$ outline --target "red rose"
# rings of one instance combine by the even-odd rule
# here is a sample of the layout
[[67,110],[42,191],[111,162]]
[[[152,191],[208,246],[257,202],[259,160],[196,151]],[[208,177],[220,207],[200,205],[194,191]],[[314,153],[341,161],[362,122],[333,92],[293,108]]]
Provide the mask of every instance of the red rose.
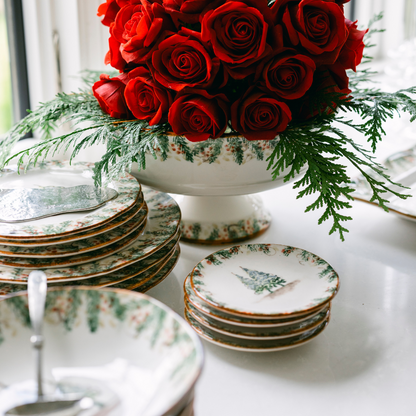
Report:
[[213,97],[204,90],[195,90],[188,91],[189,93],[183,95],[179,95],[172,105],[169,111],[169,122],[175,134],[184,136],[189,140],[193,142],[205,141],[209,138],[217,138],[221,136],[227,128],[228,120],[228,106],[226,102],[226,97],[221,94]]
[[170,17],[166,12],[163,6],[156,2],[152,3],[147,0],[140,0],[142,4],[134,5],[127,5],[120,10],[117,15],[114,24],[111,25],[111,36],[120,43],[120,51],[123,58],[126,62],[142,63],[151,56],[151,53],[164,30],[174,30],[174,26]]
[[97,11],[97,16],[104,16],[102,20],[101,21],[102,24],[106,26],[110,26],[112,22],[114,22],[115,19],[117,14],[120,9],[120,7],[118,4],[116,0],[108,0],[104,3],[100,4]]
[[337,62],[341,64],[344,69],[351,69],[356,71],[356,66],[360,64],[362,59],[365,45],[363,39],[368,30],[357,30],[357,22],[352,22],[346,18],[345,20],[346,25],[349,31],[349,34],[347,40],[342,48]]
[[320,65],[331,64],[335,62],[348,35],[348,31],[344,22],[345,18],[341,7],[333,1],[315,0],[303,0],[299,1],[285,0],[279,0],[273,5],[272,9],[276,16],[276,22],[284,26],[287,37],[287,46],[297,48],[301,46],[314,57],[315,62]]
[[106,65],[110,65],[114,68],[119,69],[117,70],[122,71],[126,68],[127,63],[123,58],[120,51],[120,44],[117,40],[110,36],[109,41],[109,50],[106,55],[105,58],[105,63]]
[[293,100],[302,97],[311,86],[313,81],[313,75],[316,67],[314,61],[310,58],[292,51],[277,55],[273,60],[266,64],[263,70],[263,76],[267,89],[274,92],[282,98]]
[[176,25],[179,26],[181,22],[194,24],[199,22],[200,13],[214,1],[212,0],[163,0],[163,4],[172,17]]
[[316,97],[321,95],[323,92],[327,94],[333,93],[342,99],[346,99],[351,92],[348,86],[349,84],[349,79],[344,68],[338,63],[327,67],[320,67],[315,73],[315,80],[313,85],[309,92],[300,100],[291,108],[298,119],[304,120],[323,112],[328,114],[332,113],[336,106],[335,102],[317,102]]
[[149,125],[151,126],[167,120],[167,113],[172,102],[172,97],[171,92],[160,86],[154,81],[148,69],[143,67],[139,67],[129,72],[129,76],[130,80],[127,85],[124,93],[126,100],[128,106],[135,118],[142,120],[148,120]]
[[95,83],[92,88],[94,96],[96,97],[102,110],[114,118],[129,118],[131,115],[125,100],[124,95],[125,88],[128,81],[128,74],[121,74],[117,77],[111,78],[106,74],[100,75],[100,80]]
[[261,60],[271,52],[271,47],[267,42],[268,30],[270,25],[266,22],[271,22],[271,12],[267,5],[267,0],[243,0],[237,1],[227,0],[223,5],[213,10],[210,10],[204,14],[201,23],[202,29],[202,39],[206,42],[210,41],[212,45],[215,55],[223,62],[230,75],[236,79],[242,79],[251,74],[261,69]]
[[269,140],[274,139],[277,135],[285,130],[292,117],[289,107],[274,96],[251,87],[244,95],[231,106],[231,118],[233,128],[249,140]]
[[158,45],[158,49],[153,52],[152,63],[154,70],[154,78],[161,84],[168,88],[179,91],[186,87],[190,87],[207,88],[211,86],[217,74],[220,67],[220,62],[217,57],[213,57],[197,39],[180,32],[164,40]]

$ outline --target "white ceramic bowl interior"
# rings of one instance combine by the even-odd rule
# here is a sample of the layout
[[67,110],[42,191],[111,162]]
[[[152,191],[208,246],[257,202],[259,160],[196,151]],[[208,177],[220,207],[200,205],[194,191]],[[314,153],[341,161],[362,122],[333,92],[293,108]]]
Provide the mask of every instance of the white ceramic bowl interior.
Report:
[[[182,318],[160,302],[144,294],[114,289],[92,290],[84,287],[74,288],[55,288],[48,291],[44,324],[45,347],[44,354],[45,378],[52,380],[52,369],[62,367],[91,367],[108,365],[118,358],[128,361],[131,365],[153,374],[157,374],[156,396],[145,413],[146,416],[177,414],[192,397],[194,385],[201,371],[203,360],[202,347],[197,335]],[[0,382],[7,385],[34,378],[34,361],[29,340],[31,332],[26,293],[0,300]],[[151,378],[146,383],[156,382]]]

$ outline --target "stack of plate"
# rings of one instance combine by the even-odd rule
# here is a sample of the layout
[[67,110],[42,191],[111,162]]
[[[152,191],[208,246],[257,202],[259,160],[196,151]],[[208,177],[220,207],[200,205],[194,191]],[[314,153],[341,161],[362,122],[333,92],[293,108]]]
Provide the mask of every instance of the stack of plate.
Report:
[[[100,287],[109,286],[145,292],[168,276],[179,258],[179,237],[180,209],[172,198],[164,193],[142,188],[133,176],[126,174],[117,181],[112,182],[107,186],[116,190],[119,195],[101,207],[89,212],[78,212],[63,214],[34,221],[13,224],[0,223],[0,296],[25,289],[29,273],[35,269],[41,269],[46,273],[49,286],[82,285]],[[35,188],[50,186],[62,186],[93,185],[92,163],[45,162],[35,167],[28,168],[26,175],[16,170],[7,170],[0,173],[0,189]]]
[[184,283],[185,299],[185,317],[188,322],[201,337],[213,343],[229,349],[261,352],[283,350],[303,345],[318,336],[328,325],[330,317],[331,301],[339,290],[339,277],[330,264],[321,258],[305,250],[289,246],[274,244],[246,244],[215,252],[197,264]]

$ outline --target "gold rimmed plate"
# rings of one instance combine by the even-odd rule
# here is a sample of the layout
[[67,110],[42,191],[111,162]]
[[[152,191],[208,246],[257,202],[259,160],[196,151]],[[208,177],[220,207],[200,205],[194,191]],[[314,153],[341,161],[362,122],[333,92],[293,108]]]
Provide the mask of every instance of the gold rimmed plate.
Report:
[[328,262],[309,251],[294,247],[278,244],[244,244],[221,250],[210,255],[196,265],[191,274],[190,281],[194,294],[212,307],[232,315],[262,319],[287,318],[311,313],[321,308],[333,299],[339,288],[339,276]]
[[[149,211],[148,220],[146,226],[141,234],[131,245],[115,254],[109,256],[97,261],[76,266],[64,267],[56,269],[45,269],[44,271],[49,282],[65,282],[73,280],[81,280],[97,276],[109,274],[138,262],[154,253],[175,238],[179,232],[179,227],[181,215],[180,210],[174,199],[167,194],[149,189],[145,189],[144,192]],[[5,282],[19,284],[27,284],[27,280],[31,270],[27,269],[0,267],[0,281]]]
[[185,310],[185,318],[191,326],[198,334],[202,338],[213,344],[229,349],[250,352],[270,352],[286,350],[304,345],[314,339],[324,331],[329,322],[329,318],[315,328],[302,334],[288,338],[273,340],[250,340],[237,338],[218,333],[202,325],[196,320]]
[[209,317],[224,323],[230,323],[237,326],[257,328],[266,328],[282,326],[301,322],[316,315],[330,305],[329,303],[324,305],[322,308],[314,312],[281,319],[258,319],[247,317],[243,317],[229,314],[220,310],[211,307],[195,295],[190,284],[190,274],[184,281],[185,302],[189,302],[193,306],[201,313]]
[[330,307],[328,306],[321,312],[311,318],[306,319],[299,323],[271,328],[246,328],[230,324],[223,323],[212,318],[207,317],[202,314],[188,302],[185,301],[185,307],[188,313],[203,326],[221,334],[233,337],[252,340],[272,340],[292,337],[314,329],[328,319],[330,314]]
[[[117,191],[118,196],[103,206],[91,212],[81,212],[65,214],[17,224],[0,224],[0,237],[10,239],[35,239],[41,236],[49,236],[54,237],[72,233],[79,230],[93,229],[110,221],[123,213],[135,204],[141,189],[139,182],[131,174],[125,173],[117,180],[110,182],[107,186]],[[53,186],[68,187],[80,185],[94,185],[93,174],[93,163],[61,161],[41,162],[35,166],[32,165],[18,169],[7,169],[0,172],[0,188],[5,189],[49,187]]]
[[15,248],[30,249],[41,247],[54,246],[58,244],[65,244],[89,238],[106,233],[123,225],[138,215],[140,215],[140,211],[145,208],[144,196],[141,191],[136,199],[136,203],[122,214],[109,222],[96,228],[85,230],[79,230],[63,236],[54,237],[46,236],[40,236],[35,239],[15,239],[15,240],[0,238],[0,249],[7,253],[11,251],[11,247]]

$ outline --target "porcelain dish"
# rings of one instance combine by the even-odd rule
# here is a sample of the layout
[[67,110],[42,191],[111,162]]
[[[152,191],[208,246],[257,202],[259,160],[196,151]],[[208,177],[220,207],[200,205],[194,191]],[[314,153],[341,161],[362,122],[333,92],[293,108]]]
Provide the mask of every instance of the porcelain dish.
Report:
[[[124,363],[124,376],[134,375],[135,382],[125,385],[133,391],[135,410],[143,416],[168,416],[180,414],[192,402],[195,384],[200,375],[203,364],[203,351],[198,337],[183,319],[162,303],[144,294],[118,289],[104,289],[96,290],[86,287],[49,288],[47,295],[44,324],[45,348],[44,367],[47,379],[52,380],[60,368],[80,370],[87,367],[102,372],[111,364]],[[0,332],[2,336],[0,343],[0,382],[5,386],[33,378],[33,369],[31,347],[28,341],[32,333],[29,322],[27,293],[20,293],[0,300]]]
[[[386,168],[386,172],[390,177],[393,182],[401,184],[410,189],[405,189],[395,185],[390,185],[390,188],[401,194],[408,195],[412,195],[412,197],[406,199],[402,199],[390,192],[386,192],[382,197],[388,201],[386,205],[391,212],[403,219],[412,221],[416,221],[416,146],[405,151],[397,152],[388,157],[382,164]],[[377,202],[372,200],[372,191],[364,177],[361,175],[352,180],[355,187],[355,192],[351,194],[355,199],[375,205],[379,206]],[[375,173],[369,172],[373,176],[377,177]]]
[[236,315],[260,319],[280,318],[291,317],[308,313],[318,309],[333,299],[339,289],[339,278],[332,266],[323,259],[308,251],[294,247],[277,244],[245,244],[218,251],[208,256],[196,265],[191,273],[190,282],[194,293],[202,300],[214,308]]
[[245,244],[235,246],[212,253],[196,265],[184,281],[184,314],[187,321],[202,338],[221,347],[237,350],[256,352],[278,351],[301,346],[317,337],[328,325],[330,318],[332,301],[339,289],[339,276],[329,263],[308,251],[294,247],[278,244]]
[[204,339],[212,343],[225,348],[251,352],[268,352],[279,351],[294,348],[306,344],[321,334],[326,327],[329,321],[329,318],[322,323],[317,327],[299,335],[287,338],[271,340],[251,340],[238,338],[221,334],[201,324],[197,321],[185,310],[185,318],[195,331]]
[[141,191],[136,202],[136,203],[121,215],[99,227],[92,229],[82,230],[78,230],[65,235],[56,237],[40,236],[35,239],[13,239],[15,240],[0,238],[0,243],[2,247],[5,246],[14,248],[19,247],[24,249],[29,248],[35,248],[53,246],[57,244],[64,244],[82,240],[104,234],[116,229],[127,222],[133,219],[142,212],[143,209],[147,209],[145,206],[144,197]]
[[[81,212],[66,214],[15,224],[0,224],[0,237],[10,239],[28,238],[35,239],[40,236],[49,236],[54,237],[67,234],[77,230],[91,229],[104,224],[121,215],[136,203],[142,187],[132,175],[125,173],[116,181],[109,183],[108,187],[115,189],[118,193],[117,197],[103,206],[91,212]],[[19,171],[15,169],[6,169],[0,173],[0,189],[29,188],[52,186],[62,186],[93,185],[93,163],[75,162],[71,164],[67,161],[51,161],[49,162],[42,162],[34,166],[21,167]]]
[[[82,264],[77,266],[73,266],[49,269],[44,270],[49,282],[65,282],[73,280],[80,280],[109,274],[115,272],[140,261],[151,255],[168,243],[178,235],[181,216],[179,207],[169,195],[154,190],[146,189],[144,193],[148,208],[148,219],[146,225],[138,238],[127,247],[117,253],[96,261],[92,260],[88,263]],[[13,268],[0,266],[0,282],[19,284],[26,284],[30,269]]]
[[64,243],[56,242],[52,245],[32,247],[22,246],[16,246],[0,245],[0,256],[31,258],[54,258],[58,257],[61,258],[90,252],[94,250],[100,249],[117,242],[145,225],[148,212],[147,205],[143,204],[140,209],[133,217],[126,222],[111,230],[94,236],[85,238],[71,242]]

